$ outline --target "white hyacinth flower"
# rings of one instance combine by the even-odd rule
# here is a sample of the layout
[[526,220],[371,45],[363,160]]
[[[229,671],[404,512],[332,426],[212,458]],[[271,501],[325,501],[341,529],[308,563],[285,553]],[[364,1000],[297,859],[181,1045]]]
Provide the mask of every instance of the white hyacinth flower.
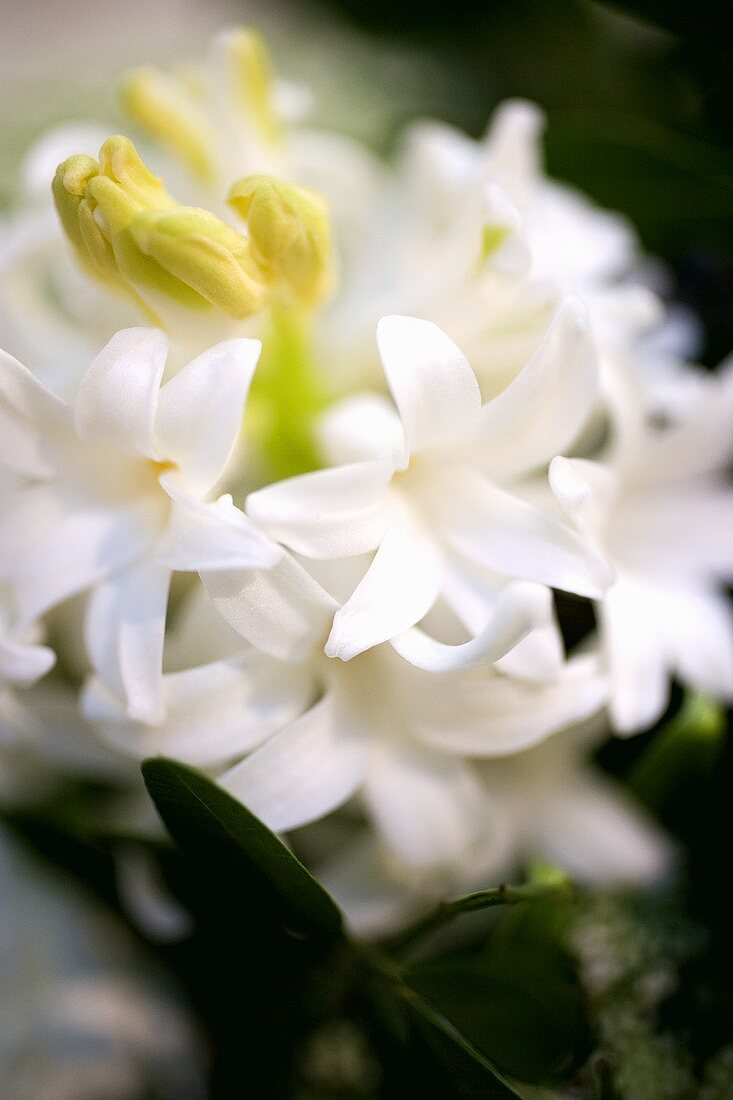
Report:
[[615,440],[603,462],[557,457],[550,466],[550,484],[563,508],[613,563],[618,577],[598,605],[601,635],[611,674],[611,710],[616,730],[626,733],[649,726],[661,716],[669,699],[669,678],[675,674],[684,683],[723,700],[733,699],[733,613],[721,586],[733,577],[733,489],[727,475],[733,453],[733,373],[729,367],[718,377],[710,377],[694,405],[680,422],[666,426],[650,426],[643,418],[634,380],[628,377],[612,396]]
[[433,323],[392,316],[379,322],[378,339],[384,370],[398,411],[371,405],[371,416],[347,407],[339,430],[353,459],[345,465],[286,480],[249,495],[247,513],[271,535],[298,553],[314,559],[332,559],[378,551],[363,580],[337,614],[325,652],[347,660],[419,623],[440,596],[454,601],[460,618],[463,605],[455,581],[476,565],[510,577],[545,584],[591,596],[599,596],[612,579],[608,567],[587,541],[511,493],[512,483],[543,466],[578,435],[596,399],[596,360],[582,311],[570,301],[558,312],[539,350],[512,385],[483,407],[476,377],[460,351]]
[[169,342],[157,329],[133,329],[120,331],[99,354],[83,378],[72,406],[58,399],[11,356],[0,357],[1,462],[20,477],[5,506],[1,570],[12,590],[20,630],[74,593],[91,592],[85,634],[90,658],[103,677],[123,694],[131,713],[150,718],[161,712],[161,661],[171,569],[266,567],[277,561],[278,551],[225,496],[213,504],[205,501],[222,474],[238,437],[244,403],[260,349],[259,341],[230,340],[205,352],[161,387]]
[[41,641],[41,630],[38,624],[29,624],[20,629],[14,620],[9,592],[2,590],[0,594],[0,797],[5,805],[37,799],[62,776],[86,776],[93,780],[119,778],[130,771],[128,761],[104,749],[94,731],[80,716],[74,691],[62,682],[39,682],[55,664],[55,653]]
[[321,336],[327,356],[349,372],[349,378],[371,383],[377,375],[370,335],[380,315],[402,313],[426,317],[444,329],[469,357],[486,397],[499,391],[513,378],[537,347],[554,309],[567,294],[575,293],[590,305],[595,299],[600,317],[610,314],[615,327],[637,327],[639,306],[636,291],[646,300],[653,296],[642,288],[624,286],[619,300],[614,292],[637,261],[638,242],[627,220],[599,208],[571,188],[548,178],[543,170],[541,140],[545,117],[534,104],[513,99],[498,106],[482,139],[477,142],[450,126],[426,120],[408,128],[395,169],[376,191],[348,245],[342,287],[326,315]]
[[474,769],[483,791],[482,839],[445,864],[419,868],[403,862],[375,831],[361,831],[338,846],[328,858],[316,852],[315,859],[320,879],[343,908],[351,928],[359,935],[374,937],[388,933],[449,896],[484,888],[487,882],[511,881],[529,861],[549,862],[579,883],[605,888],[657,882],[674,866],[675,850],[670,840],[620,784],[605,776],[589,762],[591,753],[607,736],[606,724],[596,718],[555,734],[538,745],[507,757],[477,762]]
[[[276,831],[285,832],[321,818],[354,797],[359,797],[394,856],[416,869],[448,866],[481,844],[487,802],[467,757],[499,757],[540,741],[601,708],[608,688],[593,656],[569,662],[551,682],[511,677],[491,664],[533,631],[547,629],[552,613],[548,591],[542,598],[534,585],[508,585],[480,639],[457,645],[441,644],[414,630],[347,663],[326,656],[323,647],[338,602],[292,559],[286,557],[271,570],[204,573],[204,579],[216,611],[264,652],[237,649],[228,638],[222,657],[215,663],[170,673],[164,679],[165,718],[154,728],[130,717],[128,709],[96,677],[85,692],[85,711],[111,742],[137,755],[161,750],[214,772],[220,783]],[[198,617],[199,629],[210,635],[215,652],[221,631]]]
[[[275,80],[260,36],[246,29],[217,35],[202,65],[190,70],[139,69],[125,85],[124,105],[148,141],[143,160],[127,137],[101,138],[86,124],[51,133],[29,154],[21,206],[0,224],[0,341],[28,364],[0,352],[0,739],[8,789],[46,771],[127,780],[140,758],[161,753],[205,770],[279,833],[310,824],[346,804],[365,811],[368,822],[333,882],[341,900],[353,889],[387,925],[432,891],[478,887],[538,853],[585,880],[650,880],[665,862],[666,848],[588,764],[590,742],[573,727],[608,706],[617,732],[652,724],[665,709],[671,675],[722,698],[733,698],[733,617],[720,589],[733,575],[733,490],[726,480],[733,409],[730,373],[711,381],[691,364],[695,323],[665,311],[630,225],[544,175],[539,110],[519,100],[500,105],[480,142],[429,121],[411,127],[396,165],[386,165],[350,140],[301,126],[302,95]],[[551,587],[596,601],[600,628],[594,649],[566,661]],[[243,413],[260,348],[264,353],[243,436]],[[45,677],[55,659],[43,637],[57,646],[62,674]],[[243,512],[223,493],[250,491]],[[167,329],[129,328],[142,317]],[[57,165],[52,212],[47,186]],[[602,434],[610,407],[611,444]]]

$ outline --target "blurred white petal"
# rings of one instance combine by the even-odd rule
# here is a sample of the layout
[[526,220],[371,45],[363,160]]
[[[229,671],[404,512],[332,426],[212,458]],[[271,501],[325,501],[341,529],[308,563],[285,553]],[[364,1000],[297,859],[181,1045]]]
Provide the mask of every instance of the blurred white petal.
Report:
[[438,529],[446,543],[472,561],[489,569],[510,576],[537,582],[590,597],[600,596],[614,577],[610,567],[590,543],[567,525],[509,493],[494,486],[479,474],[463,469],[434,501],[434,513]]
[[255,646],[281,660],[298,661],[306,659],[325,642],[337,604],[293,559],[286,555],[272,569],[202,572],[202,581],[217,610],[231,627]]
[[482,408],[477,428],[476,443],[472,439],[470,454],[492,478],[501,480],[520,477],[539,468],[575,441],[588,418],[598,395],[597,353],[589,328],[587,312],[577,299],[569,299],[556,311],[541,345],[514,381],[501,393]]
[[465,763],[422,747],[395,740],[379,743],[372,748],[364,786],[364,797],[380,833],[391,850],[410,868],[420,871],[458,863],[478,845],[484,821],[485,793]]
[[326,696],[301,717],[275,736],[243,762],[221,776],[218,781],[222,787],[239,799],[275,832],[283,832],[318,819],[345,802],[355,791],[363,779],[366,747],[361,737],[336,720],[332,699]]
[[154,724],[163,718],[162,679],[162,658],[170,576],[170,569],[144,559],[113,574],[95,588],[89,600],[86,622],[86,643],[91,661],[104,683],[124,700],[129,717]]
[[156,548],[156,559],[176,571],[219,571],[249,569],[266,569],[276,564],[282,556],[280,548],[258,529],[246,515],[234,506],[231,496],[226,495],[211,503],[205,503],[190,497],[163,478],[161,483],[173,500],[170,516],[166,529]]

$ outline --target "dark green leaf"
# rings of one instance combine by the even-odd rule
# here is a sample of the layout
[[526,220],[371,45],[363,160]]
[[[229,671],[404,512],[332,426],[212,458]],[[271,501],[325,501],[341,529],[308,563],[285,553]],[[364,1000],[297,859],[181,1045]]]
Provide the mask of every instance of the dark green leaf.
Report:
[[412,990],[406,987],[404,995],[410,1016],[424,1045],[425,1054],[434,1058],[439,1068],[461,1094],[467,1097],[481,1097],[487,1100],[506,1100],[520,1096],[492,1063],[479,1051],[435,1008]]
[[408,966],[403,973],[406,984],[452,1024],[473,1048],[508,1075],[530,1082],[557,1082],[568,1074],[582,1055],[586,1038],[586,1022],[572,968],[556,934],[552,904],[537,904],[513,910],[500,920],[486,942],[479,946]]
[[204,866],[210,858],[225,859],[233,875],[240,875],[248,887],[253,904],[260,893],[269,907],[279,914],[283,923],[300,932],[334,940],[344,937],[341,912],[330,896],[280,839],[247,809],[201,773],[182,764],[161,757],[145,761],[142,768],[146,785],[171,835],[187,857]]

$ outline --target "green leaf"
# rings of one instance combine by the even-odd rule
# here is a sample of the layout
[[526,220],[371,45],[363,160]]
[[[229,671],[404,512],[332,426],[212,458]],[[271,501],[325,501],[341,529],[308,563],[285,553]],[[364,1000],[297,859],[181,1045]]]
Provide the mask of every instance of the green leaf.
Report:
[[568,958],[558,940],[557,905],[539,904],[517,907],[500,920],[484,944],[406,966],[402,976],[409,987],[446,1019],[475,1051],[509,1075],[531,1083],[555,1082],[567,1076],[583,1053],[587,1035],[586,1023],[577,984]]
[[481,1097],[487,1100],[505,1100],[522,1096],[509,1083],[494,1065],[461,1034],[452,1023],[424,999],[408,987],[404,987],[404,998],[411,1019],[423,1042],[426,1054],[433,1057],[441,1070],[462,1095],[469,1097]]
[[280,839],[247,809],[200,772],[177,762],[162,758],[154,758],[144,762],[142,769],[147,788],[172,837],[187,857],[204,866],[209,859],[225,860],[233,873],[248,885],[253,900],[262,900],[280,916],[284,924],[300,933],[330,940],[341,940],[344,935],[341,911],[330,896]]

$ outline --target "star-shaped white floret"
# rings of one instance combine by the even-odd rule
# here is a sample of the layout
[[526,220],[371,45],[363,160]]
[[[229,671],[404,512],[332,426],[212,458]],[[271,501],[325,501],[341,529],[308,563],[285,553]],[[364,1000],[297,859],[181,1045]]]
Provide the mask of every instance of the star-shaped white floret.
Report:
[[19,363],[7,354],[0,357],[0,463],[18,478],[9,493],[3,521],[7,526],[0,567],[12,590],[20,629],[75,593],[90,591],[85,637],[92,662],[109,685],[125,699],[131,714],[150,719],[161,713],[161,658],[171,569],[267,568],[279,558],[278,549],[225,497],[209,504],[206,500],[223,473],[238,436],[244,403],[260,351],[258,340],[229,340],[206,351],[162,385],[169,341],[155,329],[128,329],[115,334],[83,376],[74,403],[66,404],[46,389]]
[[346,660],[408,629],[421,620],[441,595],[450,600],[457,586],[450,579],[478,566],[507,577],[544,584],[589,596],[599,596],[613,577],[608,567],[589,541],[511,492],[513,484],[544,465],[575,438],[592,408],[596,394],[596,367],[593,346],[581,307],[570,301],[557,313],[542,345],[515,382],[484,406],[471,368],[456,346],[434,324],[410,318],[388,317],[379,322],[378,344],[397,412],[374,405],[362,424],[372,437],[364,441],[352,409],[344,412],[354,435],[340,429],[352,456],[363,453],[363,459],[281,482],[249,495],[246,511],[264,530],[299,554],[316,559],[334,559],[376,551],[372,564],[353,594],[337,614],[325,651]]

